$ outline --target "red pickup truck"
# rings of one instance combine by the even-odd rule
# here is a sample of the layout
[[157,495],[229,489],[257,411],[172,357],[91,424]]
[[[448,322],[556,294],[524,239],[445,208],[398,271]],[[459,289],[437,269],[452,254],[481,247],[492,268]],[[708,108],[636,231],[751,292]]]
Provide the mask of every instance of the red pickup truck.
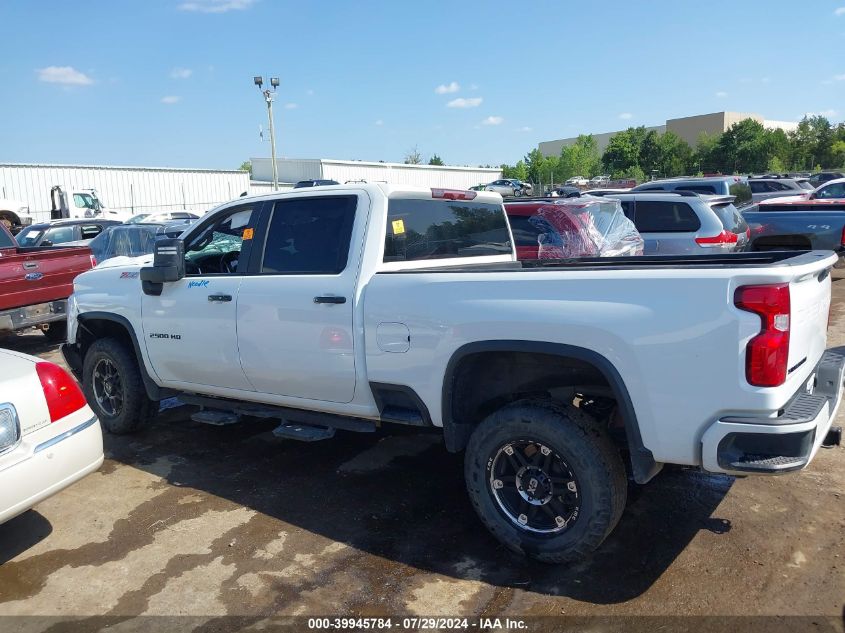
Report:
[[63,340],[66,330],[66,311],[67,299],[73,290],[73,280],[79,274],[93,268],[95,262],[88,247],[47,247],[21,248],[4,225],[0,224],[0,334],[33,326],[39,327],[50,340],[58,341]]

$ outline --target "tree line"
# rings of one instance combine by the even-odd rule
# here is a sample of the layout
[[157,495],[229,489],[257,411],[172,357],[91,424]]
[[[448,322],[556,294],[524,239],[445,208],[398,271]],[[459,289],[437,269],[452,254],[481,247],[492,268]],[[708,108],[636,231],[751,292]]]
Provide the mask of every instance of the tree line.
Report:
[[712,173],[739,174],[797,171],[812,171],[845,167],[845,122],[834,126],[824,116],[807,116],[802,119],[796,130],[787,133],[780,129],[767,129],[758,121],[747,119],[736,123],[723,133],[716,135],[700,134],[695,149],[671,130],[662,134],[644,127],[631,127],[612,136],[602,155],[599,151],[593,135],[580,135],[572,145],[563,147],[558,156],[544,156],[539,149],[532,150],[514,165],[502,164],[503,176],[536,183],[560,183],[574,176],[590,177],[603,174],[616,178],[632,178],[642,182],[651,176],[662,177]]

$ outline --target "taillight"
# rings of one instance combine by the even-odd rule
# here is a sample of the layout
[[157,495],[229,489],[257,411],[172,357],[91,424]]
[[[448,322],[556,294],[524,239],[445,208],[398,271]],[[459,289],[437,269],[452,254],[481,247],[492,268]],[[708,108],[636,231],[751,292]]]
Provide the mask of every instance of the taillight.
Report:
[[460,190],[436,188],[431,188],[432,198],[452,200],[472,200],[477,196],[477,192],[466,190]]
[[88,257],[90,257],[91,266],[92,268],[96,267],[97,263],[96,257],[92,254]]
[[755,313],[760,316],[762,324],[761,332],[750,340],[746,348],[746,379],[749,384],[762,387],[774,387],[782,384],[786,381],[789,344],[790,318],[790,293],[788,283],[775,285],[745,286],[736,289],[734,303],[739,309]]
[[64,369],[50,362],[37,362],[36,369],[48,407],[51,422],[54,422],[80,409],[86,405],[86,399],[76,382]]
[[708,247],[721,246],[731,244],[736,244],[738,241],[738,236],[731,232],[723,229],[720,233],[715,236],[709,237],[699,237],[695,238],[696,243],[704,247]]

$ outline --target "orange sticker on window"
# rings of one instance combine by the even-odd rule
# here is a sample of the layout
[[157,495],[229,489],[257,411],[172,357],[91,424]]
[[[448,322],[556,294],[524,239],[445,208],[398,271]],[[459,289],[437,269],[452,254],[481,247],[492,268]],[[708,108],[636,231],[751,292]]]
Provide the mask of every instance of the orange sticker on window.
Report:
[[254,233],[254,229],[252,228],[248,228],[244,230],[242,238],[244,240],[249,240],[253,239]]

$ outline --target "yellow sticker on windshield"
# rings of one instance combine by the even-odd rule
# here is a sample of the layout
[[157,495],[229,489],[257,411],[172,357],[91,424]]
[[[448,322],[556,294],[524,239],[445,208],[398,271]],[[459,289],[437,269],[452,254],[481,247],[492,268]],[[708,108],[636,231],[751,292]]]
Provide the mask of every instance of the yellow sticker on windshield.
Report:
[[249,240],[253,239],[254,232],[254,228],[248,228],[244,230],[242,239],[245,240]]
[[405,229],[404,222],[402,219],[392,221],[392,226],[394,235],[400,235],[405,233]]

